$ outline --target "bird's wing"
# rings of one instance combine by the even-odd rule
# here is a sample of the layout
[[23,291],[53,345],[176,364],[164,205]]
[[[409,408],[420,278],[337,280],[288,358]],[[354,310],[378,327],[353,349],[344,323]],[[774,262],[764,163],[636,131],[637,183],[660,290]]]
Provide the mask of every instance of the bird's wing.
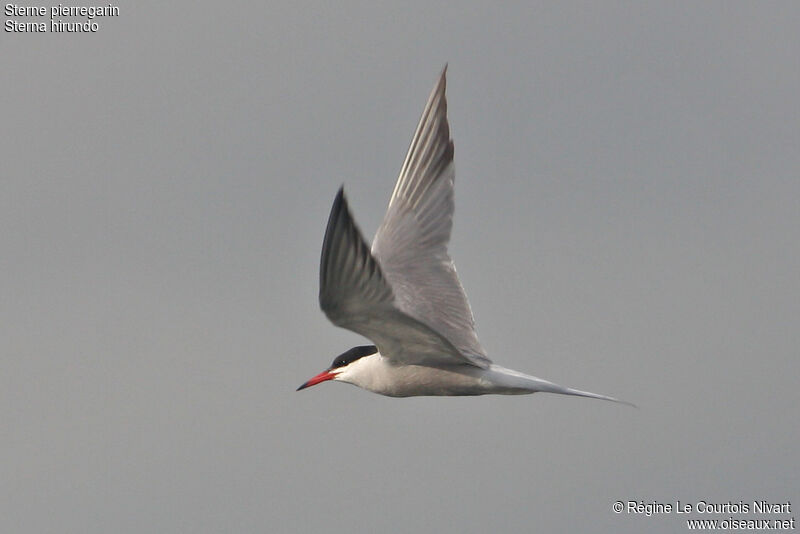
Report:
[[322,249],[320,271],[320,306],[330,320],[336,325],[356,332],[372,340],[383,354],[395,361],[403,363],[428,365],[462,363],[473,363],[470,359],[464,356],[445,338],[428,326],[398,308],[395,293],[381,267],[372,255],[350,214],[342,189],[340,189],[334,202],[329,218]]
[[476,335],[473,316],[467,298],[447,249],[451,231],[454,208],[453,192],[454,188],[453,145],[450,135],[447,115],[445,67],[429,98],[413,138],[389,203],[385,216],[372,244],[372,254],[379,262],[385,279],[392,287],[398,309],[428,327],[451,343],[463,357],[476,366],[487,367],[490,363]]

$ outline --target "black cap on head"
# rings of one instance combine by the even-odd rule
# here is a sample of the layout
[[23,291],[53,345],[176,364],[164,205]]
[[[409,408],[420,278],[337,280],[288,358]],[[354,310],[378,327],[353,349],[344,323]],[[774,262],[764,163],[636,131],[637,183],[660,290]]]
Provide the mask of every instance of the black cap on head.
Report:
[[350,363],[365,356],[371,355],[377,353],[377,347],[373,345],[367,345],[365,346],[358,346],[350,349],[335,358],[330,368],[332,369],[348,365]]

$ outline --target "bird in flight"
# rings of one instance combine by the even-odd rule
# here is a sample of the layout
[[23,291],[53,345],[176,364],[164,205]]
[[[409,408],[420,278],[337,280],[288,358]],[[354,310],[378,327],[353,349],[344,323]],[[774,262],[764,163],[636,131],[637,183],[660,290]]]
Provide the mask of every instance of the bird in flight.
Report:
[[395,397],[422,396],[451,396],[547,392],[623,402],[611,397],[566,387],[494,364],[487,356],[477,337],[471,309],[447,249],[450,237],[454,210],[454,149],[447,118],[446,65],[427,102],[413,137],[383,220],[370,248],[353,220],[342,188],[337,192],[329,218],[321,254],[319,300],[321,308],[332,323],[360,334],[375,344],[355,347],[336,357],[331,366],[302,384],[299,390],[330,380],[345,382],[379,394]]

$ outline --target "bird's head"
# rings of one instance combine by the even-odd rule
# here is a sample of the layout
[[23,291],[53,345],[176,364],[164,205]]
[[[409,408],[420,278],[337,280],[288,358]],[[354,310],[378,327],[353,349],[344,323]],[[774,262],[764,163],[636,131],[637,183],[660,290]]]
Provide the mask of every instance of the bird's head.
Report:
[[361,358],[375,354],[378,352],[377,346],[372,345],[354,347],[336,357],[329,368],[316,375],[301,385],[297,390],[298,391],[328,380],[340,380],[348,383],[348,375],[353,374]]

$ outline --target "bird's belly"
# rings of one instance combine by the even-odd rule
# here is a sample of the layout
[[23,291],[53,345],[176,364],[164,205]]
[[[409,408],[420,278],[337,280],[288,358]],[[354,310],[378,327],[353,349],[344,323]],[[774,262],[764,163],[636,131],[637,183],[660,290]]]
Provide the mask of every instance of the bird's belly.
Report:
[[400,366],[387,366],[381,376],[377,377],[374,383],[368,385],[367,389],[383,395],[395,397],[424,396],[457,396],[480,395],[491,393],[488,383],[480,377],[478,368],[471,366],[455,366],[451,368],[438,368],[415,365],[402,365]]

